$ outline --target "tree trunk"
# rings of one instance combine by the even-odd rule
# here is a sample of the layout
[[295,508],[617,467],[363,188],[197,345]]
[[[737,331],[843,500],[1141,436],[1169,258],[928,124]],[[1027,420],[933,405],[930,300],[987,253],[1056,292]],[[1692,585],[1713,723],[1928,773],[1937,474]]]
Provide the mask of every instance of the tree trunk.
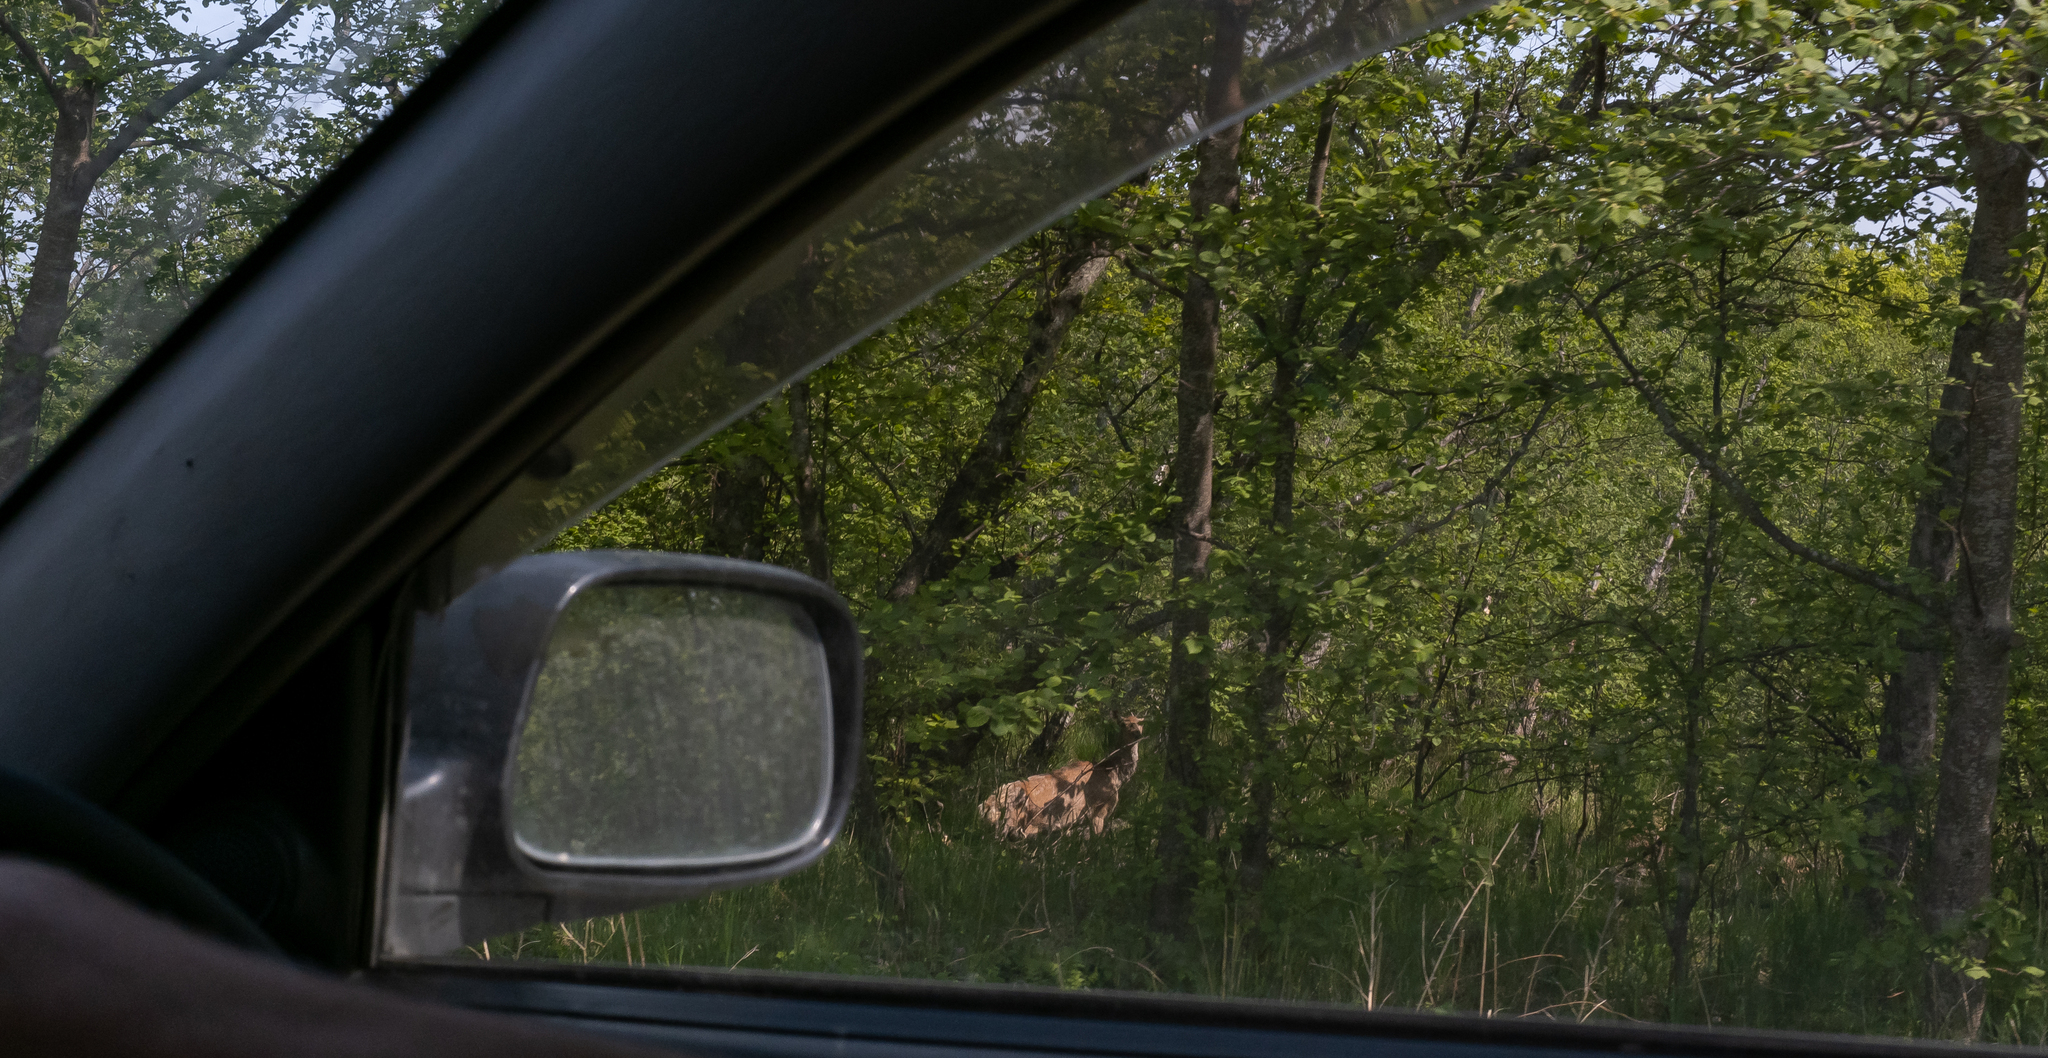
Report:
[[1090,290],[1107,270],[1109,260],[1090,243],[1059,263],[1044,301],[1032,317],[1022,361],[972,452],[942,495],[939,504],[897,572],[888,599],[907,599],[928,582],[944,578],[960,563],[960,548],[986,525],[1022,478],[1021,447],[1039,388],[1055,364],[1064,338]]
[[1691,507],[1696,498],[1694,483],[1697,467],[1688,469],[1682,496],[1658,556],[1644,578],[1645,588],[1661,602],[1663,598],[1663,584],[1669,569],[1669,561]]
[[[992,519],[1023,478],[1022,445],[1039,390],[1056,363],[1066,335],[1094,284],[1106,273],[1109,260],[1091,243],[1077,247],[1056,265],[1041,304],[1032,317],[1021,362],[973,449],[942,495],[933,516],[917,536],[887,596],[893,601],[911,597],[926,583],[944,578],[959,564],[961,548]],[[962,730],[931,756],[940,767],[966,768],[989,731],[985,726]],[[1034,650],[1021,657],[1022,690],[1035,685],[1043,653]],[[869,665],[870,680],[879,675],[879,665]],[[968,704],[960,699],[951,708]]]
[[[1878,777],[1866,805],[1866,815],[1877,824],[1862,845],[1880,874],[1861,896],[1872,931],[1885,927],[1890,891],[1906,882],[1915,857],[1922,812],[1923,789],[1936,744],[1941,678],[1946,656],[1939,613],[1928,612],[1914,629],[1900,631],[1896,640],[1902,655],[1902,665],[1885,686],[1877,743]],[[1959,507],[1964,472],[1962,456],[1969,391],[1963,382],[1981,342],[1981,326],[1973,322],[1958,328],[1952,343],[1949,380],[1941,399],[1941,413],[1930,434],[1927,466],[1940,480],[1917,500],[1907,564],[1937,592],[1952,579],[1955,568],[1955,535],[1943,512]]]
[[[1183,297],[1179,367],[1176,396],[1177,432],[1173,477],[1178,503],[1173,520],[1174,542],[1172,577],[1178,599],[1173,619],[1167,684],[1163,698],[1165,778],[1157,856],[1161,870],[1154,887],[1151,929],[1185,940],[1191,932],[1192,895],[1196,884],[1191,839],[1207,808],[1201,760],[1211,724],[1210,668],[1206,656],[1188,648],[1208,636],[1210,616],[1206,605],[1186,597],[1206,577],[1211,545],[1211,515],[1215,454],[1216,368],[1221,336],[1221,297],[1205,276],[1191,268]],[[1197,167],[1190,191],[1190,210],[1200,224],[1217,208],[1236,210],[1240,179],[1237,155],[1244,131],[1241,123],[1222,128],[1196,146]],[[1248,9],[1240,0],[1218,2],[1214,51],[1204,112],[1215,118],[1243,109],[1242,68]],[[1214,237],[1197,236],[1197,253],[1214,247]]]
[[[1280,570],[1276,570],[1257,591],[1257,602],[1267,616],[1259,637],[1260,667],[1252,682],[1248,750],[1253,762],[1250,812],[1240,853],[1239,885],[1246,902],[1246,916],[1255,921],[1258,916],[1258,897],[1270,866],[1275,792],[1272,757],[1279,755],[1272,741],[1272,728],[1284,710],[1294,650],[1294,615],[1279,589]],[[1294,496],[1298,423],[1292,407],[1298,397],[1299,356],[1284,351],[1278,359],[1273,387],[1274,421],[1273,488],[1269,545],[1284,550],[1294,522]]]
[[1071,727],[1075,714],[1072,710],[1061,710],[1049,716],[1020,759],[1020,768],[1028,774],[1047,771],[1055,762],[1054,757],[1060,741]]
[[767,460],[758,455],[749,453],[734,456],[714,468],[707,524],[704,539],[704,550],[711,554],[757,561],[763,558],[765,542],[761,531],[773,479],[773,471]]
[[1693,648],[1684,685],[1680,803],[1673,852],[1673,885],[1665,929],[1671,958],[1668,981],[1667,1011],[1675,1021],[1686,999],[1690,977],[1690,918],[1698,903],[1706,858],[1701,834],[1700,789],[1703,781],[1702,728],[1705,721],[1713,595],[1719,572],[1719,530],[1721,513],[1710,481],[1704,523],[1700,589]]
[[[36,251],[14,332],[0,342],[0,494],[24,476],[33,462],[50,366],[72,308],[72,288],[84,215],[98,180],[142,135],[194,93],[212,82],[298,15],[302,0],[286,0],[260,23],[249,24],[235,41],[164,93],[131,112],[95,155],[93,141],[104,72],[86,58],[87,53],[66,48],[55,72],[12,23],[0,12],[28,75],[40,81],[54,104],[57,117],[50,155],[51,181],[43,206]],[[74,21],[66,34],[82,30],[85,39],[101,36],[103,0],[65,0],[63,14]]]
[[[1279,584],[1287,570],[1272,570],[1258,590],[1258,601],[1267,618],[1259,640],[1261,667],[1253,681],[1248,729],[1252,760],[1251,809],[1240,854],[1239,887],[1245,899],[1244,915],[1252,922],[1259,917],[1258,897],[1270,867],[1274,796],[1272,727],[1285,708],[1289,674],[1295,650],[1293,609],[1281,596]],[[1298,412],[1309,287],[1313,268],[1305,261],[1278,322],[1268,441],[1273,462],[1268,540],[1283,549],[1291,535],[1295,517],[1296,468],[1299,432]],[[1320,213],[1339,98],[1332,90],[1321,105],[1304,204],[1311,213]]]
[[0,493],[20,479],[34,462],[43,397],[49,381],[49,369],[71,309],[70,297],[84,215],[97,176],[90,150],[100,91],[90,69],[71,70],[82,62],[73,55],[65,64],[66,71],[78,74],[76,87],[60,87],[54,92],[57,112],[56,132],[51,154],[51,177],[27,287],[15,331],[0,343]]
[[[1932,853],[1921,902],[1924,923],[1935,934],[1960,932],[1992,891],[1992,835],[2013,639],[2011,608],[2025,368],[2027,284],[2009,253],[2027,230],[2032,159],[2021,147],[1991,139],[1977,123],[1965,120],[1961,127],[1978,198],[1963,274],[1965,304],[1982,312],[1970,326],[1972,351],[1957,382],[1966,408],[1956,523],[1959,566],[1948,615],[1954,653],[1954,672],[1941,754]],[[1984,998],[1982,985],[1947,967],[1930,962],[1926,1009],[1930,1031],[1971,1040],[1980,1032]],[[1975,959],[1985,955],[1982,937],[1966,939],[1961,953]]]
[[[825,516],[825,490],[816,448],[809,381],[800,381],[789,387],[787,398],[791,421],[791,453],[795,477],[795,493],[799,537],[809,574],[823,583],[832,584],[832,562]],[[820,415],[819,429],[829,429],[829,419]]]

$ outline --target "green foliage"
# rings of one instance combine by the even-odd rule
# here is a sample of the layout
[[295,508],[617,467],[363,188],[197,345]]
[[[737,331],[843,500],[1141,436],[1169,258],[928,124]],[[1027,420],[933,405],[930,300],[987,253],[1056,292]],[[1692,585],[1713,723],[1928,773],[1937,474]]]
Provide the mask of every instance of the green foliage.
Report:
[[[312,3],[245,57],[168,108],[100,177],[81,229],[69,309],[42,402],[38,454],[57,442],[279,222],[497,2],[493,0],[336,0]],[[245,28],[261,20],[248,5],[170,0],[101,4],[97,34],[56,0],[11,4],[5,14],[65,87],[89,87],[97,97],[92,151],[104,153],[126,123],[160,102]],[[20,321],[48,203],[58,108],[18,44],[0,39],[0,266],[0,317],[10,335]]]
[[[1240,208],[1191,211],[1192,154],[1176,156],[962,280],[810,377],[834,580],[860,613],[869,646],[867,779],[850,838],[822,867],[774,885],[638,916],[494,941],[492,956],[622,957],[588,947],[604,928],[653,961],[1300,998],[1383,1005],[1911,1034],[1925,951],[1990,984],[1986,1032],[2017,1042],[2045,1039],[2043,746],[2039,655],[2017,660],[1994,848],[2000,892],[1961,937],[1929,937],[1868,850],[1881,697],[1917,611],[1904,555],[1958,307],[1966,218],[1928,193],[1957,193],[1957,121],[2033,143],[2040,33],[2032,7],[1636,1],[1507,7],[1360,65],[1248,120]],[[1001,844],[974,810],[1001,783],[1106,752],[1119,714],[1158,715],[1176,598],[1207,609],[1212,713],[1195,808],[1197,943],[1179,946],[1148,931],[1162,769],[1144,756],[1105,835]],[[787,403],[775,401],[558,538],[556,545],[700,549],[731,498],[717,484],[744,457],[773,468],[756,512],[766,559],[805,569]],[[890,598],[894,575],[1014,377],[1051,273],[1081,245],[1114,254],[1036,400],[1018,474],[999,511],[953,542],[961,565],[907,598]],[[1225,297],[1211,575],[1194,586],[1169,582],[1180,294],[1196,275]],[[1860,580],[1793,554],[1764,526],[1868,576]],[[2022,495],[2023,540],[2039,546],[2041,481]],[[1324,116],[1333,132],[1321,201],[1310,190]],[[2038,466],[2046,427],[2032,404],[2027,459]],[[1249,842],[1265,842],[1271,873],[1253,878]],[[1259,695],[1277,672],[1281,706]],[[2032,637],[2039,607],[2015,615]]]

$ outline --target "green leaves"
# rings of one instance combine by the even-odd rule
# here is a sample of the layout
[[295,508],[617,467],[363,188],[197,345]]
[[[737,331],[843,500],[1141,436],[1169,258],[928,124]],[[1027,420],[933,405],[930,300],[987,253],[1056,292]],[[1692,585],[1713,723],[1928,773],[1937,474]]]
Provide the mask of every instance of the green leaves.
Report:
[[[1069,951],[1141,944],[1165,782],[1159,756],[1146,756],[1115,809],[1127,831],[1020,850],[991,844],[975,806],[1002,784],[1103,754],[1118,715],[1160,724],[1178,617],[1206,614],[1207,630],[1177,636],[1211,677],[1191,842],[1207,935],[1233,937],[1279,995],[1357,1000],[1343,979],[1298,976],[1312,961],[1361,974],[1375,909],[1396,898],[1458,958],[1483,950],[1446,924],[1466,905],[1540,909],[1484,948],[1532,971],[1487,1004],[1670,1017],[1670,937],[1682,921],[1695,932],[1689,989],[1757,1024],[1911,1028],[1900,992],[1925,948],[1903,912],[1876,942],[1848,894],[1879,883],[1871,795],[1891,781],[1874,763],[1883,697],[1909,607],[1788,556],[1666,430],[1646,391],[1797,540],[1885,572],[1903,563],[1951,333],[1967,234],[1922,199],[1948,172],[1945,121],[2008,109],[2000,135],[2034,135],[2036,105],[1999,86],[2032,40],[2031,15],[1905,4],[1585,1],[1538,8],[1506,6],[1258,115],[1246,136],[1239,208],[1193,213],[1185,154],[972,274],[815,375],[834,577],[859,611],[870,648],[868,757],[890,845],[929,872],[905,900],[942,924],[974,914],[958,880],[1056,869],[1090,900],[1087,915],[1042,924]],[[1117,257],[1073,326],[1020,445],[1015,490],[959,550],[953,574],[892,602],[889,579],[1013,379],[1045,279],[1081,236]],[[586,539],[700,547],[714,477],[750,453],[784,475],[765,507],[767,559],[803,564],[787,479],[787,421],[770,415],[736,428],[592,520]],[[1181,293],[1199,276],[1221,293],[1209,571],[1175,582]],[[2038,659],[2021,654],[2001,812],[2001,870],[2033,870],[2048,762]],[[2023,928],[1998,920],[2012,946],[1976,967],[2025,1025],[2042,956]],[[1003,926],[930,965],[1003,966],[1018,901],[1003,907]],[[1326,103],[1334,133],[1322,199],[1311,204],[1312,152]],[[886,955],[913,943],[887,900],[867,943]],[[1272,864],[1260,890],[1242,876],[1247,850],[1264,839]],[[1409,979],[1401,1004],[1443,1002]],[[1147,963],[1174,987],[1200,975]],[[1705,903],[1681,913],[1683,884]]]
[[[40,1],[7,5],[7,17],[24,44],[1,40],[0,188],[10,205],[0,224],[0,253],[8,258],[0,295],[8,332],[19,322],[35,271],[29,258],[42,243],[55,161],[90,155],[106,168],[91,189],[93,204],[78,225],[76,259],[60,271],[77,282],[55,296],[67,312],[34,446],[45,451],[74,426],[257,242],[492,7],[496,0],[364,0],[313,4],[167,110],[152,109],[245,29],[261,25],[279,4],[194,4],[184,0],[75,4]],[[86,142],[60,146],[55,94],[90,131]],[[130,139],[121,131],[137,121],[155,121]]]

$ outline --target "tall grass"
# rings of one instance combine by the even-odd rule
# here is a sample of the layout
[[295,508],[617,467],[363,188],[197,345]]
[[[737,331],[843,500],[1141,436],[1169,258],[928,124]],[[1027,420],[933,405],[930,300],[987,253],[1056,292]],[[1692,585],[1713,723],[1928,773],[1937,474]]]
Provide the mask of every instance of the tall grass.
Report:
[[[818,865],[773,883],[628,915],[536,928],[474,949],[479,957],[628,962],[638,965],[769,969],[1075,988],[1154,990],[1576,1020],[1616,1018],[1889,1035],[1914,1033],[1916,954],[1874,941],[1835,861],[1770,854],[1730,855],[1715,867],[1693,920],[1692,966],[1675,991],[1651,866],[1640,849],[1600,829],[1592,807],[1569,796],[1538,799],[1504,794],[1468,799],[1457,831],[1418,857],[1438,867],[1417,873],[1418,849],[1298,851],[1280,860],[1256,904],[1231,892],[1227,851],[1213,865],[1191,940],[1178,944],[1147,934],[1153,862],[1150,806],[1137,802],[1101,837],[1072,832],[1020,845],[1001,842],[965,803],[933,810],[927,817],[845,837]],[[2021,998],[1993,1004],[1986,1034],[2007,1042],[2048,1044],[2048,1001]]]

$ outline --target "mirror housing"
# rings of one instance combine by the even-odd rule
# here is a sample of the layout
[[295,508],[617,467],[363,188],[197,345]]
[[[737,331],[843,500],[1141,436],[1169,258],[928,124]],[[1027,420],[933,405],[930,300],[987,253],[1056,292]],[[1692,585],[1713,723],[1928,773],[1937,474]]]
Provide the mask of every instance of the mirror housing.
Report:
[[[396,762],[388,795],[378,931],[380,955],[399,958],[438,955],[537,923],[593,917],[679,900],[780,877],[815,861],[836,837],[849,805],[860,752],[862,663],[858,630],[842,599],[824,584],[777,566],[712,557],[648,552],[592,551],[527,555],[438,611],[415,613],[394,742]],[[825,695],[822,804],[785,842],[742,854],[639,862],[594,857],[568,864],[542,858],[515,833],[515,793],[521,766],[519,748],[559,623],[572,602],[593,597],[594,588],[669,585],[680,593],[706,588],[722,598],[748,596],[790,616],[821,649],[791,666],[823,664],[822,684]]]

